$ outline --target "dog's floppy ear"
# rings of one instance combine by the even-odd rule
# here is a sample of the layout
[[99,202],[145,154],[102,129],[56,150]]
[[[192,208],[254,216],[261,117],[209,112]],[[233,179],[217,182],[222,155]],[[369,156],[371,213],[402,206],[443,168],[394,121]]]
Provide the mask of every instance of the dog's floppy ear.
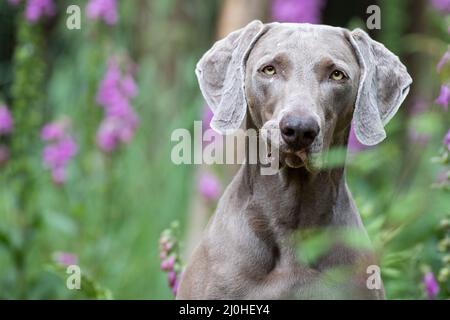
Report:
[[205,53],[198,63],[196,69],[196,73],[201,91],[207,103],[214,113],[213,119],[211,121],[211,127],[218,132],[223,134],[231,132],[239,128],[246,114],[247,103],[244,90],[245,66],[249,53],[260,36],[265,32],[266,28],[262,22],[255,20],[243,28],[231,33],[225,38],[215,43],[213,47]]
[[375,145],[382,141],[386,136],[384,127],[396,113],[409,91],[412,80],[405,67],[400,61],[399,58],[390,51],[382,44],[371,39],[367,33],[360,29],[355,29],[350,36],[350,41],[356,54],[361,70],[360,80],[353,118],[354,129],[356,136],[360,142],[366,145]]

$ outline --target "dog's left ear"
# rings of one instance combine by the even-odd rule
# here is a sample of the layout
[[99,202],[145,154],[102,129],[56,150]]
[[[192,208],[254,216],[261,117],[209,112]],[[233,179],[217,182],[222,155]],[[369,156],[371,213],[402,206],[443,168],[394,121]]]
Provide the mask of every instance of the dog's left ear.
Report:
[[406,67],[400,62],[399,58],[390,51],[382,44],[371,39],[367,33],[360,29],[356,29],[350,33],[350,41],[356,54],[361,70],[360,80],[353,118],[354,129],[356,136],[360,142],[366,145],[375,145],[385,139],[386,134],[384,127],[395,114],[405,98],[408,94],[412,79],[408,73]]
[[210,125],[216,131],[223,134],[230,133],[239,128],[246,114],[247,103],[244,90],[245,70],[245,65],[249,54],[255,43],[261,36],[265,32],[266,28],[262,22],[255,20],[243,28],[232,33],[223,39],[215,43],[213,47],[201,58],[196,67],[196,73],[201,91],[207,103],[212,110],[214,115]]

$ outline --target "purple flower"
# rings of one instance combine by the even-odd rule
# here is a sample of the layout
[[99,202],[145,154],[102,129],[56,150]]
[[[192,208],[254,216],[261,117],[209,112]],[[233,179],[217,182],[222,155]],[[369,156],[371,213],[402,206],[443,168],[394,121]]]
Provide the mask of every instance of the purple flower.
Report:
[[325,4],[325,0],[272,0],[272,5],[271,9],[272,15],[272,19],[276,21],[283,22],[292,22],[315,23],[319,23],[321,19],[321,11]]
[[430,0],[432,6],[437,10],[444,14],[449,14],[450,12],[450,0]]
[[0,167],[4,166],[7,162],[9,159],[9,155],[10,155],[8,146],[0,145]]
[[137,126],[137,118],[134,114],[135,113],[122,117],[107,116],[102,122],[98,130],[96,139],[98,147],[104,152],[109,153],[113,151],[118,147],[119,143],[129,143],[134,135],[134,132]]
[[450,128],[444,138],[443,143],[447,148],[449,152],[450,151]]
[[435,103],[441,105],[445,111],[446,109],[447,111],[450,98],[450,88],[446,85],[442,85],[440,89],[440,92],[438,97],[436,98]]
[[8,109],[7,106],[3,105],[4,106],[0,106],[0,135],[6,135],[10,134],[13,129],[13,120],[11,114]]
[[172,289],[172,293],[175,297],[177,294],[177,293],[179,285],[179,281],[180,280],[176,279],[171,289]]
[[428,299],[435,299],[438,294],[440,289],[438,284],[433,273],[432,272],[428,272],[423,276],[423,281]]
[[174,255],[171,256],[162,261],[161,266],[160,266],[163,271],[172,271],[174,267],[175,263],[175,259],[176,260]]
[[53,0],[28,0],[25,10],[25,16],[28,21],[32,23],[34,23],[38,21],[42,16],[46,16],[48,17],[53,16],[56,12],[55,6]]
[[138,117],[131,105],[130,99],[136,96],[138,92],[138,88],[131,72],[126,73],[123,77],[119,65],[115,59],[110,59],[107,70],[99,86],[96,100],[99,105],[105,109],[105,116],[98,129],[96,138],[97,144],[101,150],[107,153],[111,153],[118,147],[120,143],[129,143],[133,137],[139,122]]
[[45,147],[43,153],[43,157],[44,165],[49,168],[59,168],[65,166],[68,161],[77,153],[77,146],[74,140],[70,137],[66,137],[54,143],[49,145]]
[[56,122],[45,125],[41,132],[41,137],[43,141],[49,142],[43,149],[42,157],[44,166],[51,170],[52,179],[55,184],[60,185],[64,183],[66,179],[66,167],[70,160],[75,156],[78,151],[78,147],[74,139],[67,131],[67,121],[59,121],[61,122]]
[[133,98],[137,95],[138,91],[138,88],[136,83],[131,73],[129,73],[125,75],[121,82],[122,90],[126,97]]
[[44,141],[53,141],[61,139],[65,136],[66,127],[66,123],[62,121],[51,123],[50,123],[44,126],[41,131],[41,139]]
[[118,64],[115,59],[109,59],[106,72],[100,84],[97,94],[97,103],[104,107],[108,107],[108,105],[113,104],[122,96],[120,93],[119,86],[121,75],[120,68]]
[[205,172],[206,173],[201,173],[201,174],[198,181],[198,190],[203,197],[208,200],[215,200],[219,197],[221,189],[220,183],[216,176],[212,174]]
[[177,223],[172,223],[171,227],[167,229],[162,232],[159,241],[159,255],[162,262],[160,266],[161,270],[167,272],[168,285],[174,295],[176,296],[177,288],[178,288],[179,278],[181,276],[180,267],[180,261],[179,248],[177,244],[177,239],[176,237],[178,225]]
[[99,148],[103,151],[109,153],[115,150],[119,142],[116,132],[116,128],[112,120],[107,119],[103,120],[97,132],[96,141]]
[[66,252],[55,252],[53,255],[53,260],[58,264],[63,265],[61,266],[77,265],[78,263],[78,259],[77,255],[72,253]]
[[350,152],[355,153],[368,149],[369,147],[359,142],[354,131],[354,128],[352,123],[350,130],[347,147]]
[[103,20],[106,24],[110,25],[114,25],[118,22],[117,4],[116,0],[90,0],[86,8],[86,14],[89,19],[94,20]]
[[175,284],[177,281],[177,273],[174,271],[169,271],[167,275],[168,277],[168,282],[170,287],[172,288]]
[[436,66],[436,70],[439,74],[441,72],[444,67],[450,60],[450,52],[448,49],[441,58]]

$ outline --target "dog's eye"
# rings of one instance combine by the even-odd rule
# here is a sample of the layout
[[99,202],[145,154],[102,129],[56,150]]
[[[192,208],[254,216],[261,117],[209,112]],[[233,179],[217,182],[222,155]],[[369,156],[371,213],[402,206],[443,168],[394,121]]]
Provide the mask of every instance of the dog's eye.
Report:
[[274,66],[270,65],[266,66],[261,70],[264,74],[272,76],[272,75],[276,74],[276,70]]
[[339,81],[347,77],[345,75],[343,72],[339,70],[335,70],[335,72],[334,70],[330,76],[331,79],[337,81]]

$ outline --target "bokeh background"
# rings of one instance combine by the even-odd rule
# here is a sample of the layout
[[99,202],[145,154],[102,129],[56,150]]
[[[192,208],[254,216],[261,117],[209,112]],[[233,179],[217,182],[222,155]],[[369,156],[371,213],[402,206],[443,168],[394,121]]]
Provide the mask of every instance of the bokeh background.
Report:
[[[450,97],[450,0],[351,0],[347,1],[325,0],[85,0],[0,0],[0,299],[73,299],[171,299],[186,257],[195,245],[222,191],[236,170],[236,166],[174,165],[170,160],[172,131],[177,128],[193,129],[193,120],[200,120],[208,127],[211,115],[200,94],[194,73],[195,64],[215,40],[253,20],[321,23],[351,28],[360,27],[366,30],[367,6],[375,4],[381,8],[381,29],[368,32],[402,58],[414,80],[410,94],[397,115],[387,127],[388,138],[376,147],[366,148],[350,137],[347,165],[348,181],[378,256],[388,299],[445,299],[450,297],[450,203],[449,180],[450,120],[448,109]],[[66,289],[66,265],[79,264],[83,276],[80,290]],[[81,30],[68,30],[66,9],[74,3],[81,9]]]

